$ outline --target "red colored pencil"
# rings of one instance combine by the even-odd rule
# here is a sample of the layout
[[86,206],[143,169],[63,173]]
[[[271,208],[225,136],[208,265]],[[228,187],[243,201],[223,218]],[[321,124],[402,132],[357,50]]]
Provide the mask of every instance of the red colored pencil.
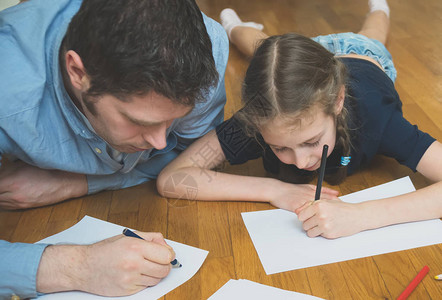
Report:
[[424,266],[422,269],[410,283],[406,288],[399,296],[397,299],[398,300],[404,300],[408,298],[408,297],[420,282],[426,275],[429,271],[429,267],[428,266]]

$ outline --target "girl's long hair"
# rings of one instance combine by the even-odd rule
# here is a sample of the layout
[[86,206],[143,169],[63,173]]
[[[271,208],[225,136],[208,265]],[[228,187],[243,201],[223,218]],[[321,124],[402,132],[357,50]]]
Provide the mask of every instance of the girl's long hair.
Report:
[[[256,136],[259,132],[259,128],[275,118],[281,118],[287,121],[287,125],[295,128],[305,116],[312,112],[312,108],[322,108],[325,114],[334,117],[336,126],[336,147],[342,150],[342,155],[349,156],[351,148],[350,134],[347,125],[347,111],[345,106],[337,116],[335,112],[336,103],[341,87],[345,85],[347,75],[345,65],[331,53],[319,44],[309,38],[292,33],[282,35],[272,36],[264,40],[257,49],[251,61],[244,80],[242,91],[243,107],[235,116],[243,123],[249,135]],[[336,173],[325,178],[331,184],[339,184],[346,176],[348,167],[339,167]]]

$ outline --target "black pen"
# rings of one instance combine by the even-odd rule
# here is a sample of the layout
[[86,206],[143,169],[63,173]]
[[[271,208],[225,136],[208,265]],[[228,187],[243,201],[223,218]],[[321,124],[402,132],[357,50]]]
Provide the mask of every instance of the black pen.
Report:
[[[123,231],[123,233],[125,236],[137,238],[145,240],[143,238],[132,231],[130,229],[126,228]],[[182,265],[177,259],[173,259],[175,260],[171,261],[172,268],[178,268],[182,267]]]
[[328,149],[328,145],[324,144],[323,148],[319,173],[317,184],[315,197],[315,201],[320,199],[320,197],[324,176],[326,164]]

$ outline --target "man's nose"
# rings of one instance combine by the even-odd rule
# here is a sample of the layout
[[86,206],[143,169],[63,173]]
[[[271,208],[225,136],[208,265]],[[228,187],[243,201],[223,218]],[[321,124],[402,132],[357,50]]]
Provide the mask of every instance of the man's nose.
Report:
[[166,133],[167,129],[167,124],[165,123],[151,129],[143,135],[143,139],[148,143],[154,148],[159,150],[164,149],[167,145]]

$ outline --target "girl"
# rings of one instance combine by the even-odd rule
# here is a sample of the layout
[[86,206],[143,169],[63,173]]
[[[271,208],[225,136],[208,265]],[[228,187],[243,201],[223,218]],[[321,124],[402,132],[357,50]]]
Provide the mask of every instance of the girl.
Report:
[[[349,33],[321,36],[311,39],[295,34],[267,37],[260,30],[259,24],[242,22],[233,10],[224,10],[221,15],[223,24],[232,42],[246,54],[252,54],[258,40],[265,38],[254,53],[245,77],[243,88],[243,108],[231,118],[193,144],[161,172],[157,181],[158,191],[164,196],[170,196],[165,187],[168,179],[190,177],[196,180],[198,187],[197,200],[267,201],[277,207],[296,212],[308,235],[335,238],[354,234],[361,231],[398,223],[442,217],[442,145],[429,135],[419,130],[403,118],[400,99],[394,87],[396,72],[389,53],[384,46],[387,37],[389,22],[387,3],[382,1],[370,1],[371,9],[359,34]],[[312,202],[316,187],[299,182],[308,182],[319,167],[324,143],[329,145],[326,173],[326,180],[333,185],[339,183],[362,166],[367,165],[376,154],[387,155],[437,183],[415,192],[395,197],[355,204],[345,203],[338,199],[336,191],[324,187],[319,201]],[[233,165],[263,156],[265,169],[274,174],[278,179],[253,177],[216,173],[209,169],[226,159]],[[211,159],[197,159],[207,157],[210,151]]]

